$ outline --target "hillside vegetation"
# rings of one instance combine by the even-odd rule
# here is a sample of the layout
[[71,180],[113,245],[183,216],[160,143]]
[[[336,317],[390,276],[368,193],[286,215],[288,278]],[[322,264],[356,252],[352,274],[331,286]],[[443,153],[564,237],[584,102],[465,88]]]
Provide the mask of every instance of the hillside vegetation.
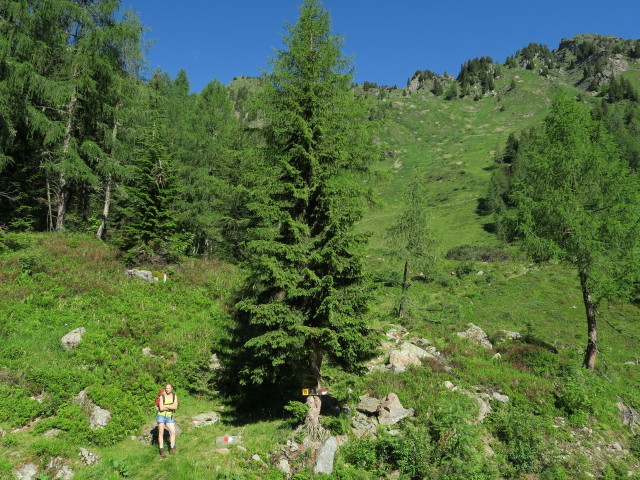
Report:
[[[598,359],[594,370],[582,368],[587,338],[583,294],[574,268],[553,259],[535,262],[500,230],[500,214],[513,215],[509,197],[518,152],[548,115],[555,89],[560,87],[584,106],[613,134],[622,159],[636,170],[640,164],[639,137],[640,41],[591,35],[562,40],[558,50],[531,43],[500,64],[487,57],[466,61],[457,78],[418,70],[403,89],[368,82],[351,90],[370,117],[361,139],[375,131],[371,168],[359,177],[369,206],[355,222],[355,234],[367,233],[362,268],[370,300],[368,311],[357,318],[377,347],[359,368],[343,368],[340,358],[326,358],[320,384],[326,389],[315,439],[302,425],[308,420],[309,404],[301,394],[304,379],[252,383],[238,365],[252,364],[238,339],[243,326],[242,303],[260,289],[246,246],[251,228],[270,238],[264,221],[274,210],[252,214],[271,192],[263,151],[267,109],[258,102],[266,79],[237,78],[227,88],[214,81],[200,94],[190,94],[185,71],[174,80],[158,71],[150,79],[121,83],[131,72],[116,72],[111,79],[84,72],[107,83],[98,89],[64,83],[67,93],[120,91],[122,104],[116,98],[83,100],[81,110],[64,109],[34,126],[21,116],[35,101],[54,102],[53,98],[22,84],[18,101],[1,104],[5,121],[1,131],[0,224],[0,390],[6,408],[0,409],[0,478],[75,479],[329,479],[605,479],[640,478],[640,312],[637,301],[598,304]],[[180,395],[178,453],[161,460],[153,441],[156,393],[169,380]],[[364,418],[362,396],[382,399],[392,392],[411,414],[391,425],[377,424],[364,435],[355,425]],[[331,474],[314,472],[320,444],[330,435],[339,443]],[[23,49],[3,58],[2,86],[17,89],[16,65],[43,66],[25,61]],[[112,416],[103,428],[93,428],[78,397],[81,391]],[[399,368],[391,360],[404,348],[421,348],[430,354]],[[159,281],[148,282],[126,274],[129,267],[147,268]],[[61,337],[81,327],[84,333],[76,347],[64,347]],[[404,218],[412,221],[406,241],[397,234]],[[300,369],[282,352],[284,373]],[[193,419],[202,413],[217,420],[203,427]],[[63,126],[75,121],[65,144]],[[49,161],[71,151],[66,163]],[[422,245],[410,244],[420,229]],[[97,461],[91,463],[81,449],[88,449]],[[46,78],[45,68],[29,75]],[[99,110],[99,126],[89,118]],[[60,182],[72,178],[67,191]],[[225,444],[223,437],[242,440]]]

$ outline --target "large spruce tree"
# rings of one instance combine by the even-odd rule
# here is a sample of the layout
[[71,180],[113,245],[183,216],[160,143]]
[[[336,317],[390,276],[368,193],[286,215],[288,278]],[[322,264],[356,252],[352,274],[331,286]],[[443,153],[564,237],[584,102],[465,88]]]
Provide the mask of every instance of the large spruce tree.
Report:
[[[309,387],[316,387],[320,384],[322,363],[325,356],[344,368],[356,368],[372,352],[373,344],[365,318],[370,288],[364,278],[361,250],[367,235],[355,233],[352,225],[361,218],[365,192],[359,179],[376,150],[371,145],[363,103],[353,95],[350,60],[342,56],[342,38],[332,35],[329,15],[318,0],[304,0],[297,23],[286,27],[285,46],[272,61],[272,71],[266,75],[261,107],[264,120],[266,177],[268,185],[263,193],[257,193],[251,207],[255,215],[252,239],[246,243],[250,283],[246,298],[238,304],[249,338],[244,344],[245,364],[241,371],[241,381],[252,384],[290,382],[295,378],[314,378]],[[306,424],[317,425],[320,402],[309,396],[310,413]]]

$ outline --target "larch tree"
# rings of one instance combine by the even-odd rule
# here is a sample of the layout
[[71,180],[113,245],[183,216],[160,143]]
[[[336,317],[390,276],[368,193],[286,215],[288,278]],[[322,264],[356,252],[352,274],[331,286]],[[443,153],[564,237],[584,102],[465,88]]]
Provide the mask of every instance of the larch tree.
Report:
[[[375,345],[365,319],[371,285],[365,280],[362,251],[367,235],[354,232],[354,223],[361,219],[365,192],[361,179],[377,150],[372,145],[364,103],[352,93],[351,61],[342,54],[342,39],[332,34],[329,15],[318,0],[304,0],[296,25],[286,25],[287,34],[283,36],[284,46],[271,61],[271,72],[265,74],[261,105],[264,124],[264,177],[269,180],[263,192],[256,192],[251,207],[255,218],[245,250],[249,279],[246,296],[238,305],[241,322],[248,337],[242,348],[245,360],[239,379],[246,384],[291,384],[302,377],[308,379],[307,387],[316,388],[320,386],[322,365],[325,358],[346,369],[357,369],[373,352]],[[319,427],[320,399],[309,395],[306,425],[312,432]]]
[[423,180],[419,179],[412,181],[405,195],[403,208],[397,216],[394,224],[386,230],[386,240],[391,256],[396,258],[403,262],[403,278],[401,286],[401,293],[396,313],[399,318],[404,316],[406,308],[408,290],[410,285],[409,278],[410,264],[423,273],[432,269],[436,261],[435,247],[436,243],[434,233],[429,227],[429,214],[428,203]]
[[638,274],[640,259],[639,243],[640,225],[640,191],[638,177],[619,156],[612,140],[601,122],[592,119],[587,108],[562,92],[557,92],[543,126],[519,152],[516,178],[513,182],[511,197],[515,206],[515,215],[511,221],[513,230],[530,254],[539,260],[556,259],[574,266],[577,272],[586,313],[588,339],[583,365],[589,369],[594,370],[598,350],[596,316],[598,304],[602,301],[628,298]]

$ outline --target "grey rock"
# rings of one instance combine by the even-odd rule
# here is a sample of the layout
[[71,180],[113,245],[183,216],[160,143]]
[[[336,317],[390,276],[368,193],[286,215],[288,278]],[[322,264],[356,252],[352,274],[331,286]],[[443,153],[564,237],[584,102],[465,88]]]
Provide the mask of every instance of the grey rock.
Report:
[[5,436],[7,433],[4,429],[0,428],[0,438]]
[[86,330],[83,326],[78,328],[64,335],[61,339],[62,344],[65,349],[70,350],[76,347],[81,341],[83,336],[86,332]]
[[456,387],[455,386],[452,382],[448,381],[445,381],[444,384],[445,387],[450,390],[455,391]]
[[609,447],[609,449],[616,451],[622,451],[623,449],[623,448],[620,444],[616,442],[617,443],[612,443]]
[[462,338],[466,338],[471,340],[481,346],[487,349],[491,349],[493,347],[488,338],[487,334],[479,327],[471,323],[467,324],[468,329],[463,332],[458,332],[457,335]]
[[218,358],[218,357],[214,352],[209,359],[209,369],[214,371],[222,369],[222,365]]
[[95,429],[104,428],[110,420],[111,416],[110,412],[94,404],[88,396],[85,389],[77,395],[76,400],[82,410],[89,419],[91,429]]
[[81,448],[79,454],[81,463],[86,466],[90,466],[96,464],[101,460],[101,456],[96,453],[84,448]]
[[278,461],[277,468],[284,473],[288,478],[291,474],[291,468],[289,462],[286,458],[283,457]]
[[56,479],[71,480],[74,476],[74,472],[68,464],[67,464],[65,459],[61,457],[55,457],[50,460],[47,466],[46,471],[50,478]]
[[355,437],[359,439],[372,438],[376,438],[377,422],[374,418],[366,416],[365,414],[358,412],[354,417],[352,421],[352,432]]
[[44,433],[43,436],[45,438],[54,438],[60,434],[61,432],[62,434],[62,430],[54,428],[53,428]]
[[255,454],[251,456],[252,460],[263,463],[262,459],[261,458],[258,454]]
[[200,427],[206,425],[211,425],[216,423],[220,420],[220,416],[215,412],[206,412],[208,413],[203,413],[196,416],[192,418],[192,422],[195,427]]
[[640,426],[640,414],[633,408],[628,406],[621,402],[619,402],[616,404],[619,409],[621,413],[622,420],[624,425],[629,425],[633,431]]
[[15,475],[18,480],[33,480],[39,472],[38,468],[35,464],[31,463],[26,463],[28,464],[23,465],[19,470],[15,472]]
[[380,405],[380,400],[366,394],[360,397],[360,402],[356,408],[359,411],[364,413],[373,414],[377,412]]
[[505,395],[500,394],[496,392],[495,391],[492,395],[492,398],[504,404],[508,403],[509,399],[509,397]]
[[160,280],[156,277],[154,277],[151,271],[136,269],[131,269],[126,271],[128,277],[133,278],[138,278],[146,281],[153,282],[157,282]]
[[331,436],[324,443],[319,450],[316,459],[316,464],[314,468],[314,474],[332,474],[335,454],[338,447],[338,443],[335,436]]
[[242,435],[237,435],[233,436],[229,435],[225,435],[216,438],[215,441],[216,444],[220,445],[237,444],[242,442]]
[[394,425],[403,419],[414,414],[414,409],[406,409],[402,406],[398,396],[394,393],[389,393],[381,402],[378,412],[378,420],[380,424],[390,426]]

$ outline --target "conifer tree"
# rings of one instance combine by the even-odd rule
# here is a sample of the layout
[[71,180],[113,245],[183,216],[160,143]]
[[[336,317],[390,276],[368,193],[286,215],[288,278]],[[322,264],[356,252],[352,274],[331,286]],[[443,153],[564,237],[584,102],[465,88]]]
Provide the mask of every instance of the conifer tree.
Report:
[[[246,362],[240,373],[242,383],[290,383],[299,374],[314,379],[306,386],[314,388],[320,384],[322,363],[325,357],[343,368],[357,369],[372,352],[374,344],[365,320],[370,288],[365,280],[361,251],[367,235],[355,233],[352,225],[361,218],[364,192],[358,176],[377,152],[371,145],[363,101],[351,92],[352,78],[350,60],[342,56],[342,39],[332,34],[329,15],[318,0],[304,0],[297,23],[286,27],[285,46],[272,61],[272,71],[266,75],[261,107],[265,120],[265,177],[272,180],[263,193],[255,192],[253,237],[246,245],[250,282],[245,299],[238,304],[249,339],[244,344]],[[320,404],[318,397],[308,397],[309,413],[306,424],[317,429]]]
[[577,272],[587,317],[588,339],[584,362],[585,368],[594,369],[597,353],[597,334],[596,311],[601,300],[627,298],[637,277],[640,259],[638,255],[640,228],[640,199],[638,177],[620,158],[612,140],[601,122],[592,119],[587,109],[563,93],[557,93],[553,100],[551,110],[545,121],[543,129],[533,134],[531,141],[519,150],[519,169],[513,180],[511,197],[515,205],[514,225],[517,236],[522,239],[527,250],[540,261],[554,258],[574,266]]

